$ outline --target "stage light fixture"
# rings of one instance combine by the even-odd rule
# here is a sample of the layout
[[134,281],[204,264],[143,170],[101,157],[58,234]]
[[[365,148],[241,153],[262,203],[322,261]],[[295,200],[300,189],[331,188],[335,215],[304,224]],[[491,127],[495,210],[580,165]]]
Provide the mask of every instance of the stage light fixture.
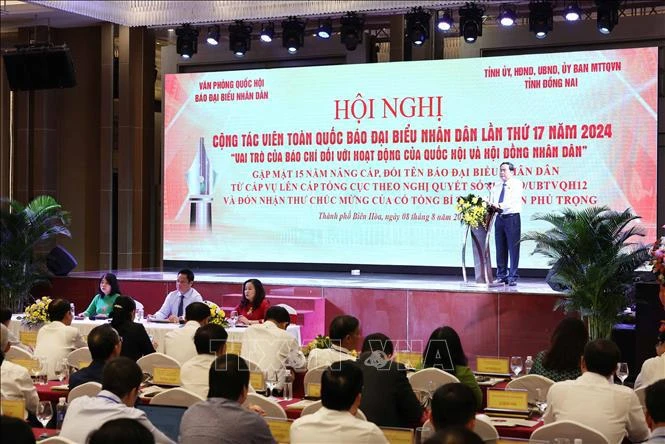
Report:
[[531,1],[529,5],[529,30],[535,34],[538,39],[544,39],[553,28],[553,11],[551,2],[538,0],[539,1]]
[[582,15],[582,11],[579,6],[577,1],[572,2],[568,2],[570,3],[564,8],[563,15],[566,21],[576,21],[580,19]]
[[187,60],[197,53],[199,32],[197,28],[192,28],[190,24],[184,24],[184,25],[176,29],[177,40],[176,41],[176,52]]
[[442,31],[448,31],[452,28],[454,21],[452,16],[452,12],[449,8],[445,10],[441,10],[437,12],[437,28]]
[[340,18],[341,27],[340,32],[340,40],[345,46],[348,51],[352,51],[356,49],[359,43],[362,43],[363,35],[364,17],[358,16],[355,12],[349,12]]
[[460,36],[462,36],[467,43],[474,43],[478,37],[482,35],[483,18],[484,10],[480,8],[474,3],[468,3],[459,9],[460,21]]
[[292,16],[282,22],[282,39],[283,47],[287,48],[288,52],[292,54],[296,53],[304,44],[304,37],[305,23],[296,17]]
[[422,46],[429,37],[429,25],[430,15],[428,12],[424,11],[422,7],[412,8],[412,11],[406,14],[406,29],[407,37],[414,46]]
[[332,35],[332,21],[329,17],[325,19],[320,19],[316,35],[320,38],[325,39],[329,39]]
[[262,24],[262,28],[260,34],[260,40],[263,42],[269,43],[273,41],[274,35],[274,23],[272,22],[268,22],[270,23]]
[[596,0],[597,12],[597,28],[599,32],[606,35],[611,33],[615,25],[617,25],[619,20],[619,10],[620,0]]
[[244,21],[238,20],[235,23],[230,25],[228,29],[229,31],[229,48],[236,56],[241,57],[245,55],[245,53],[251,49],[251,38],[252,26],[247,24]]
[[220,37],[220,29],[219,25],[213,25],[208,28],[207,36],[206,40],[209,45],[218,45]]
[[502,4],[500,10],[500,12],[498,16],[498,20],[501,25],[505,27],[509,27],[514,25],[517,21],[517,17],[516,8],[512,5],[506,4]]

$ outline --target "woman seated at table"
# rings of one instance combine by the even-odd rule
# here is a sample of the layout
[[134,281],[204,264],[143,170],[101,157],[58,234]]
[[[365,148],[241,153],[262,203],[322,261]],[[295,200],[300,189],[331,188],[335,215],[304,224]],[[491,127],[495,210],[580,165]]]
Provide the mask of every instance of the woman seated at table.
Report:
[[468,361],[463,350],[460,338],[457,333],[452,327],[444,326],[436,329],[432,332],[423,355],[423,368],[438,368],[451,374],[458,378],[460,382],[469,387],[473,392],[476,399],[478,410],[482,409],[483,401],[483,396],[474,374],[468,366]]
[[243,295],[239,304],[236,308],[238,315],[238,323],[246,325],[257,324],[263,322],[267,310],[270,306],[269,302],[265,297],[265,290],[261,282],[257,279],[249,279],[243,283]]
[[127,296],[118,296],[111,312],[111,326],[117,330],[122,339],[122,346],[120,355],[125,356],[136,361],[141,357],[155,352],[155,348],[148,335],[143,324],[134,322],[136,305],[133,299]]
[[540,351],[536,356],[530,374],[535,374],[544,376],[556,382],[575,379],[581,375],[580,361],[583,351],[588,339],[588,333],[585,325],[581,320],[574,318],[565,318],[556,327],[551,337],[549,350]]
[[97,293],[88,307],[85,311],[79,314],[79,316],[91,317],[99,315],[109,316],[113,308],[116,298],[121,294],[118,282],[116,276],[111,273],[106,273],[101,278],[99,284],[100,291]]

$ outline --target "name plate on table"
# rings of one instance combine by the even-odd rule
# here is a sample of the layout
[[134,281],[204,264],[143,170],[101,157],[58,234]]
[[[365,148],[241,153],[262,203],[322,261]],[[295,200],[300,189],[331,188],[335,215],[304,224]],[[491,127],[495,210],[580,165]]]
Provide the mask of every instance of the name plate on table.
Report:
[[395,353],[395,361],[403,364],[409,368],[417,368],[420,363],[421,363],[422,359],[422,353],[410,351],[399,351]]
[[414,429],[399,428],[385,427],[380,428],[387,440],[391,444],[412,444],[414,437]]
[[34,368],[40,368],[42,364],[38,361],[40,360],[32,359],[10,359],[10,361],[25,368],[29,371],[30,371]]
[[263,391],[266,389],[265,386],[265,377],[263,373],[261,372],[250,372],[250,385],[257,391]]
[[34,348],[36,345],[37,335],[38,331],[20,331],[19,334],[19,339],[22,344],[28,345]]
[[236,355],[240,356],[241,352],[242,344],[241,342],[227,342],[226,345],[226,353],[229,354],[236,354]]
[[20,419],[23,420],[25,417],[25,401],[22,399],[2,399],[1,404],[2,411],[2,415]]
[[290,441],[290,432],[291,422],[286,420],[281,420],[269,418],[266,418],[266,421],[269,428],[273,437],[278,444],[288,444]]
[[79,370],[87,367],[91,364],[90,363],[89,361],[79,361],[78,364],[79,365],[78,368]]
[[487,409],[493,410],[510,411],[524,413],[528,413],[528,391],[524,390],[503,390],[487,389]]
[[315,383],[308,383],[305,388],[305,392],[307,397],[311,397],[320,398],[321,396],[321,384]]
[[169,368],[153,367],[153,376],[152,380],[153,384],[160,385],[170,385],[175,386],[180,385],[180,368]]
[[509,366],[509,358],[505,357],[482,357],[478,356],[476,363],[476,372],[480,373],[502,375],[510,375]]

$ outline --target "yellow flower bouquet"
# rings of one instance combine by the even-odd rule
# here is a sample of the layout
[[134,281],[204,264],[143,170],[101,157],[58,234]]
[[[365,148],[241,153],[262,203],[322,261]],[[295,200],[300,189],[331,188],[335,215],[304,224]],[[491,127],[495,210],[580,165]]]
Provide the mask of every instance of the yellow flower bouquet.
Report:
[[489,203],[481,197],[472,194],[458,198],[455,205],[455,210],[461,223],[468,225],[472,228],[477,228],[485,225],[490,209]]
[[228,327],[228,322],[226,318],[224,310],[216,304],[210,301],[203,301],[210,309],[210,313],[211,313],[209,321],[210,323],[217,324],[224,327]]
[[52,300],[50,297],[45,296],[40,299],[38,299],[32,304],[25,309],[24,317],[21,323],[34,326],[49,322],[48,311],[48,307]]
[[[311,341],[305,346],[302,349],[304,355],[308,356],[312,350],[317,349],[326,349],[331,347],[332,343],[331,339],[327,336],[317,335],[316,338]],[[356,350],[351,350],[350,354],[357,357],[358,354]]]

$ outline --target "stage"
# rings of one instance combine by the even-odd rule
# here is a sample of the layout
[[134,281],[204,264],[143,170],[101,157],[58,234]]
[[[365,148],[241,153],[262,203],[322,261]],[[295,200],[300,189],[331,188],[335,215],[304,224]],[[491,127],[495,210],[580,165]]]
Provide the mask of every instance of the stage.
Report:
[[[241,283],[250,278],[260,278],[266,289],[267,297],[272,304],[287,304],[298,310],[298,321],[302,328],[302,337],[305,343],[318,334],[327,334],[327,326],[334,317],[341,314],[352,314],[361,321],[361,335],[382,331],[394,340],[396,349],[421,351],[431,332],[441,325],[451,325],[460,335],[467,355],[471,361],[477,356],[533,355],[547,347],[551,333],[563,315],[560,311],[554,312],[552,307],[559,296],[542,279],[522,278],[516,287],[490,287],[464,284],[461,277],[450,276],[365,273],[356,276],[349,273],[241,270],[195,271],[194,287],[206,298],[227,309],[235,307],[241,298]],[[146,314],[155,312],[161,305],[166,294],[175,289],[176,271],[117,271],[121,292],[144,303]],[[42,293],[54,297],[64,297],[75,303],[77,312],[85,310],[98,288],[98,281],[103,272],[73,272],[67,277],[53,277],[53,287]]]

